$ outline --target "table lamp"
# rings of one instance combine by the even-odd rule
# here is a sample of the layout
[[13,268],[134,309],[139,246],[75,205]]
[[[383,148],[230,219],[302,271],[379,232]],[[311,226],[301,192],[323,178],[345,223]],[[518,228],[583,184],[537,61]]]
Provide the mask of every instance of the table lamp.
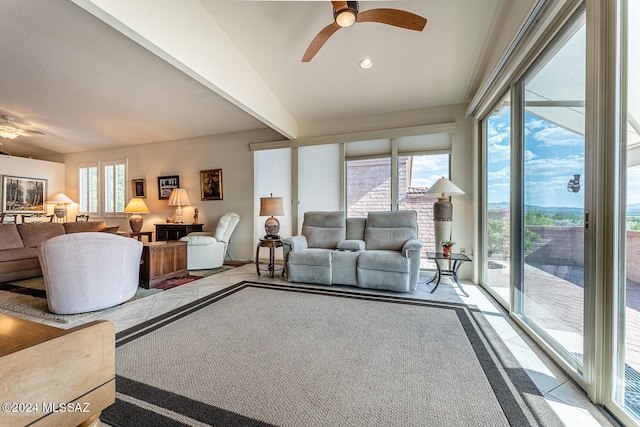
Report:
[[66,221],[67,211],[67,204],[75,203],[71,199],[62,192],[59,192],[45,202],[48,204],[55,204],[54,209],[54,214],[56,218]]
[[436,243],[435,244],[435,252],[439,252],[438,248],[440,247],[442,241],[451,240],[452,217],[453,213],[453,206],[450,200],[450,196],[455,195],[462,195],[466,193],[448,179],[442,177],[432,186],[428,190],[425,194],[438,194],[438,200],[433,204],[434,220],[434,227]]
[[129,218],[130,227],[133,232],[140,232],[143,224],[143,219],[140,213],[151,213],[142,198],[133,198],[129,202],[123,212],[134,214]]
[[171,193],[168,202],[168,206],[177,206],[176,211],[176,216],[175,223],[182,223],[182,206],[190,205],[190,203],[186,190],[181,188],[174,188]]
[[277,215],[281,216],[284,215],[283,201],[283,197],[273,197],[272,192],[270,197],[260,199],[260,212],[259,216],[270,216],[265,222],[266,239],[279,239],[280,222],[274,217]]

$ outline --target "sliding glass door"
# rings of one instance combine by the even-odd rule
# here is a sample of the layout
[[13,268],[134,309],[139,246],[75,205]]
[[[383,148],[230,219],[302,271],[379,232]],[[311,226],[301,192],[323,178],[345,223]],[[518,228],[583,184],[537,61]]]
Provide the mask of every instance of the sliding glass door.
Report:
[[566,31],[539,61],[523,81],[524,116],[520,118],[524,131],[522,202],[524,221],[522,229],[522,279],[520,293],[521,299],[515,308],[517,313],[571,364],[582,366],[584,351],[584,265],[585,169],[585,44],[586,40],[584,17]]

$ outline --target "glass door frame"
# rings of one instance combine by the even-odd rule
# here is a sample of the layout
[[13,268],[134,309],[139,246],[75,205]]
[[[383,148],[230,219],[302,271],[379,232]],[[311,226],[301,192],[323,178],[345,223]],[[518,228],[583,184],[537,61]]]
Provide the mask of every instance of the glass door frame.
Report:
[[[511,306],[510,315],[556,362],[560,364],[575,381],[588,391],[590,374],[585,377],[585,372],[592,372],[593,362],[592,352],[594,339],[594,328],[592,312],[596,282],[596,278],[592,270],[596,269],[596,262],[585,263],[584,296],[583,310],[584,314],[584,355],[583,364],[579,364],[567,351],[559,345],[540,327],[524,321],[517,313],[522,313],[524,308],[523,286],[524,282],[524,238],[525,227],[524,220],[524,167],[525,153],[524,146],[525,130],[524,123],[525,105],[524,87],[527,76],[536,71],[538,63],[557,48],[557,44],[566,34],[586,14],[584,2],[571,15],[562,28],[526,71],[511,87],[511,135],[512,140],[511,149],[512,162],[511,167],[512,184],[511,213],[511,227],[512,243],[511,264],[512,272]],[[595,175],[593,146],[594,140],[588,129],[585,129],[585,168],[586,172],[585,183],[585,211],[591,213],[594,200]],[[596,242],[595,233],[584,231],[584,241],[585,259],[592,259]],[[586,82],[589,82],[589,71],[587,66]],[[592,216],[590,226],[594,223]],[[588,91],[585,98],[589,99]]]

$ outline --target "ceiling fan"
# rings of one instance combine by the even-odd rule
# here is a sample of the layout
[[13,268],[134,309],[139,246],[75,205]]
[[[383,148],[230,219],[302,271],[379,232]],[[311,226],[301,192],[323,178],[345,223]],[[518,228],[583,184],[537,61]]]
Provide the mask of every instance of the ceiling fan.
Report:
[[36,134],[43,135],[45,134],[41,131],[35,130],[30,130],[22,129],[15,125],[13,122],[16,118],[6,115],[1,115],[5,122],[0,122],[0,137],[7,139],[14,139],[19,136],[28,136]]
[[355,23],[366,22],[374,22],[391,25],[398,27],[416,31],[422,31],[426,24],[427,20],[420,16],[407,11],[385,8],[372,9],[367,11],[359,12],[358,1],[332,1],[334,12],[334,22],[323,29],[314,39],[309,46],[302,59],[302,62],[309,62],[332,35],[341,28],[349,27]]

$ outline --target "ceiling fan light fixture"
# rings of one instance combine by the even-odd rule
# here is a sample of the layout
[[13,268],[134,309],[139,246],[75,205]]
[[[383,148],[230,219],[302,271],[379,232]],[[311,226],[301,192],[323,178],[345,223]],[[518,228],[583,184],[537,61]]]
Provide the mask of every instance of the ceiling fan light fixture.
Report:
[[339,26],[344,28],[353,25],[356,21],[356,14],[353,10],[348,8],[349,9],[344,9],[338,12],[337,13],[335,19],[336,22]]
[[21,133],[19,129],[12,128],[3,126],[0,126],[0,137],[11,140],[21,135]]
[[373,67],[374,64],[372,59],[370,58],[363,58],[359,63],[360,68],[367,70]]

